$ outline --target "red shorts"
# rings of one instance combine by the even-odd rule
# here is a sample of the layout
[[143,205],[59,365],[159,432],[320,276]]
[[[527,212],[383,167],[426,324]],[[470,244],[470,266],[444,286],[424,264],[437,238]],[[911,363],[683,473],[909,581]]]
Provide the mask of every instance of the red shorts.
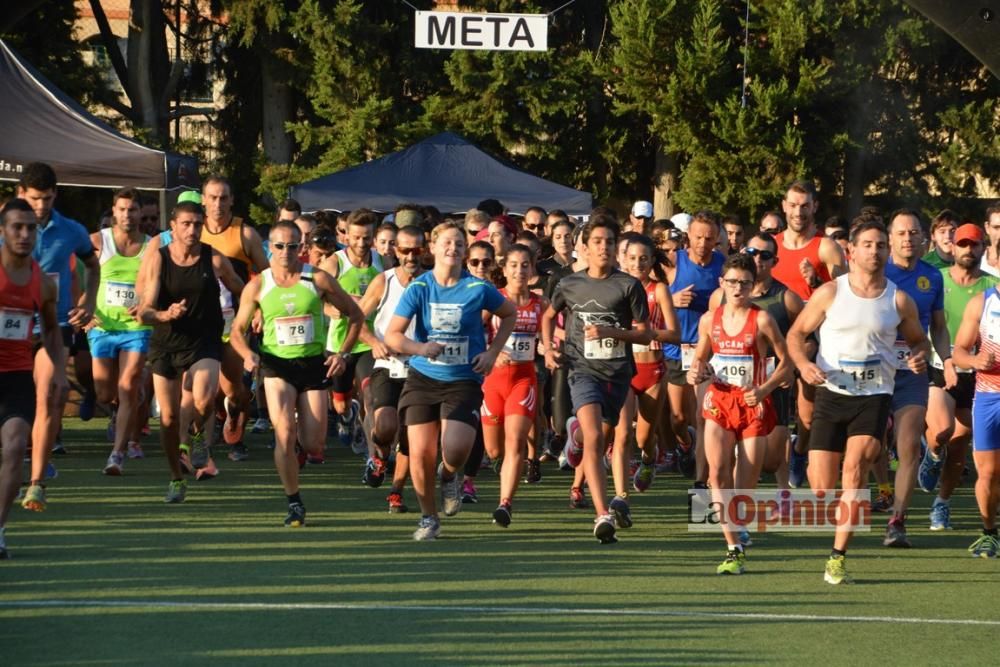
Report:
[[776,421],[776,416],[769,396],[760,404],[754,407],[747,406],[743,397],[744,389],[712,383],[706,391],[702,407],[703,417],[720,425],[726,430],[734,433],[738,441],[748,438],[766,436],[774,429]]
[[636,373],[631,382],[631,388],[637,394],[641,394],[660,383],[665,374],[665,363],[661,360],[659,361],[642,363],[636,362]]
[[482,388],[484,397],[481,414],[481,420],[484,425],[501,425],[506,416],[519,415],[534,419],[537,405],[537,378],[535,364],[531,362],[515,363],[497,367],[486,377]]

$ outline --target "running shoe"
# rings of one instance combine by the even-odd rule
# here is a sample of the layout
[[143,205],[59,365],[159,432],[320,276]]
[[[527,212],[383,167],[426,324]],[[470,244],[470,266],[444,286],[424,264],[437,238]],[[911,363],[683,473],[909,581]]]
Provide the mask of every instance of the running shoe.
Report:
[[68,454],[67,449],[61,441],[57,439],[54,443],[52,449],[52,455],[63,456]]
[[571,416],[567,421],[566,425],[567,439],[564,449],[564,454],[569,465],[573,468],[578,467],[582,461],[583,449],[581,445],[577,444],[575,436],[580,427],[579,422],[575,416]]
[[204,433],[202,432],[191,435],[191,464],[196,470],[205,466],[210,456],[209,447],[205,444]]
[[461,509],[464,500],[462,490],[462,485],[457,470],[451,479],[447,480],[443,477],[444,469],[441,463],[438,468],[437,474],[440,486],[440,491],[442,507],[444,514],[449,517],[456,515]]
[[610,514],[606,514],[599,517],[595,520],[595,525],[593,533],[601,544],[609,544],[616,543],[617,539],[615,535],[616,530],[615,525],[615,518]]
[[510,525],[512,516],[512,509],[510,501],[503,501],[493,513],[493,523],[505,528]]
[[420,521],[417,529],[413,534],[413,539],[417,541],[425,541],[434,540],[440,535],[440,522],[436,516],[423,516]]
[[251,432],[255,434],[261,434],[266,432],[271,429],[271,425],[269,419],[265,417],[260,417],[255,421],[251,427]]
[[246,411],[238,411],[234,412],[228,397],[224,397],[224,404],[225,420],[223,425],[222,434],[224,441],[228,444],[235,445],[241,441],[245,427],[246,419]]
[[574,468],[570,465],[566,455],[565,448],[559,452],[557,461],[560,470],[565,471],[570,471]]
[[5,528],[0,527],[0,560],[6,560],[10,558],[10,557],[5,540]]
[[124,458],[125,458],[123,454],[116,452],[112,452],[108,457],[106,465],[103,469],[103,474],[109,476],[120,476],[123,474]]
[[44,487],[38,484],[31,484],[26,491],[21,504],[23,508],[29,510],[37,512],[41,512],[45,511],[47,505]]
[[738,539],[742,547],[747,547],[752,546],[753,543],[750,532],[745,528],[739,530]]
[[284,521],[285,527],[292,527],[296,528],[305,526],[306,522],[306,511],[304,507],[301,503],[293,502],[288,505],[288,513]]
[[894,505],[894,494],[880,489],[878,495],[871,503],[871,511],[881,513],[886,513],[891,511]]
[[968,548],[969,553],[974,557],[987,558],[995,558],[1000,550],[1000,541],[996,536],[983,534]]
[[195,477],[196,481],[206,481],[214,478],[219,475],[219,470],[216,466],[211,456],[209,456],[204,466],[196,469]]
[[649,489],[655,477],[656,469],[654,463],[647,463],[643,461],[639,465],[633,477],[633,486],[635,490],[641,493]]
[[391,492],[387,498],[389,510],[389,513],[406,513],[408,508],[403,502],[402,494],[398,492]]
[[127,451],[127,455],[129,459],[144,459],[144,452],[142,448],[140,443],[132,441],[128,443]]
[[349,412],[346,416],[339,416],[335,419],[337,431],[337,436],[342,446],[348,447],[352,445],[354,438],[355,427],[360,407],[356,400],[352,400]]
[[372,456],[367,460],[362,479],[364,484],[372,488],[378,488],[383,482],[385,478],[387,468],[385,462],[377,456]]
[[952,526],[950,522],[950,503],[937,497],[932,505],[929,517],[930,519],[930,530],[934,531],[951,530]]
[[229,460],[236,462],[246,461],[249,457],[249,452],[247,446],[241,441],[231,445],[228,455]]
[[174,480],[169,483],[167,493],[165,497],[165,502],[171,504],[175,504],[184,502],[186,496],[187,482],[184,480]]
[[658,473],[676,472],[676,452],[673,450],[667,450],[662,448],[658,448],[657,458],[655,467],[655,471]]
[[526,471],[524,481],[529,484],[534,484],[540,482],[542,478],[540,463],[540,459],[528,459],[526,463]]
[[190,455],[190,445],[183,443],[179,446],[180,451],[179,456],[179,462],[183,474],[191,474],[194,469],[191,462]]
[[363,426],[361,422],[362,420],[356,420],[351,443],[352,453],[359,456],[368,454],[368,440]]
[[828,583],[834,585],[855,583],[846,571],[846,556],[831,556],[828,560],[825,567],[824,580]]
[[928,493],[932,493],[936,489],[939,482],[942,468],[946,457],[947,447],[941,447],[939,455],[935,456],[930,447],[927,447],[921,460],[918,471],[918,484],[922,490]]
[[473,504],[478,503],[478,495],[477,490],[472,480],[473,479],[465,479],[462,484],[461,491],[461,502],[465,504]]
[[615,496],[609,504],[610,513],[614,516],[616,524],[620,528],[627,529],[633,527],[633,522],[629,505],[625,499],[619,496]]
[[907,534],[903,518],[895,517],[888,522],[888,523],[883,541],[883,545],[887,547],[898,548],[909,548],[912,546],[907,537]]
[[57,478],[59,474],[58,470],[54,464],[51,461],[46,464],[44,471],[44,480],[52,480]]
[[89,421],[94,417],[96,404],[96,395],[91,392],[85,392],[79,406],[78,415],[81,420],[85,422]]
[[307,453],[305,459],[306,457],[306,462],[310,465],[321,465],[325,464],[325,450],[321,449],[318,453]]
[[572,487],[570,493],[570,500],[569,505],[571,509],[585,509],[590,506],[581,487]]
[[686,447],[679,443],[677,444],[676,457],[678,470],[686,479],[694,479],[696,472],[696,440],[693,433],[691,435],[691,445]]
[[716,571],[718,575],[742,575],[745,571],[745,554],[742,550],[734,549],[728,551],[726,558],[718,567]]
[[807,454],[800,454],[795,449],[795,441],[798,436],[792,435],[792,442],[791,457],[789,463],[789,486],[796,489],[801,488],[806,482],[806,472],[808,460]]

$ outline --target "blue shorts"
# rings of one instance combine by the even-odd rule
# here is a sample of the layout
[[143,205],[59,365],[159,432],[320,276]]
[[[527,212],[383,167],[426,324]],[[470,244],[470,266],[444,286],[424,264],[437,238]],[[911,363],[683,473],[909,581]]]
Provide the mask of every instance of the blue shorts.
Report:
[[976,392],[972,408],[972,426],[973,446],[975,451],[995,451],[1000,449],[1000,393],[992,392]]
[[597,404],[601,406],[602,414],[602,421],[614,427],[618,424],[621,410],[625,403],[630,386],[628,381],[621,383],[605,381],[582,373],[570,373],[568,380],[570,394],[574,413],[579,411],[584,405]]
[[108,331],[95,328],[89,331],[87,335],[90,345],[90,350],[92,358],[107,359],[117,359],[120,352],[138,352],[144,354],[148,352],[152,330]]
[[900,369],[896,371],[891,407],[893,413],[907,406],[916,405],[924,408],[928,407],[929,385],[928,373],[917,374],[905,369]]

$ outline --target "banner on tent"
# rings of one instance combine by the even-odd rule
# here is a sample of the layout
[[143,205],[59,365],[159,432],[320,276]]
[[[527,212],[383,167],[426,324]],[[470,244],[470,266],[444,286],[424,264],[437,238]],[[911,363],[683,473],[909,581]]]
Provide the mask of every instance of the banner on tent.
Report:
[[543,14],[513,14],[416,11],[415,24],[415,47],[420,48],[431,48],[498,51],[547,51],[548,16]]

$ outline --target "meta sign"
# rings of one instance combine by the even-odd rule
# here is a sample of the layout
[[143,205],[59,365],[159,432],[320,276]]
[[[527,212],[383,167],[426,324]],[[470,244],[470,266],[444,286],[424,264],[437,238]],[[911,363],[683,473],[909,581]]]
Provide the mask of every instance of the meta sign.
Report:
[[416,11],[415,30],[415,47],[424,48],[505,51],[547,51],[548,16],[543,14],[510,14]]

